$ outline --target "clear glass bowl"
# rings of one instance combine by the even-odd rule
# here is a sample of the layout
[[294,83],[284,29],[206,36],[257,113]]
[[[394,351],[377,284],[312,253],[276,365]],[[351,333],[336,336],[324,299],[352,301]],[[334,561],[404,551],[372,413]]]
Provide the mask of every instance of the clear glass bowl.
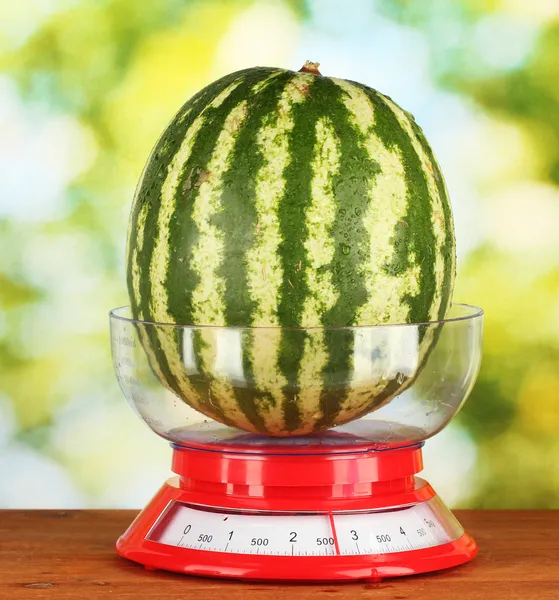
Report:
[[479,371],[482,351],[483,311],[476,307],[455,303],[445,320],[432,323],[331,328],[308,328],[195,327],[144,322],[133,319],[128,306],[111,311],[110,318],[113,363],[121,389],[134,410],[154,432],[176,444],[188,446],[232,446],[246,452],[255,447],[332,449],[360,444],[373,444],[378,449],[399,447],[423,441],[444,428],[461,407],[472,389]]

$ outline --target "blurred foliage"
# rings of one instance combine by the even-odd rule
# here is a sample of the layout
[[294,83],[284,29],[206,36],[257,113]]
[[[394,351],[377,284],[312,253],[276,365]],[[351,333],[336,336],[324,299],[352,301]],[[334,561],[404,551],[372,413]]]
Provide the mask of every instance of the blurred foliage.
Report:
[[[8,209],[0,215],[0,401],[9,404],[14,415],[12,450],[23,462],[24,448],[33,448],[67,470],[90,502],[114,503],[114,495],[102,494],[119,480],[131,482],[136,445],[123,442],[134,418],[126,413],[110,367],[106,310],[125,301],[123,277],[124,239],[131,196],[146,156],[162,128],[188,96],[222,74],[229,46],[222,45],[240,16],[267,3],[244,0],[172,0],[138,3],[131,0],[66,0],[49,4],[30,0],[0,9],[6,13],[0,35],[0,66],[23,106],[19,110],[37,137],[43,136],[51,161],[41,166],[30,160],[25,178],[33,179],[57,165],[70,165],[74,171],[64,172],[50,212],[34,205],[13,217]],[[438,89],[459,98],[481,116],[487,141],[500,131],[505,139],[500,145],[472,149],[463,168],[477,177],[482,240],[460,263],[456,299],[481,305],[486,311],[485,358],[479,380],[458,420],[478,449],[473,495],[464,500],[469,506],[559,507],[559,251],[556,220],[546,238],[537,228],[559,215],[559,26],[559,10],[544,1],[484,0],[433,1],[381,0],[375,9],[387,19],[420,33],[428,48],[430,76]],[[313,31],[317,2],[294,0],[273,5],[275,28],[280,18],[290,19]],[[488,163],[515,155],[505,170],[472,166],[478,153]],[[286,38],[284,56],[296,41]]]

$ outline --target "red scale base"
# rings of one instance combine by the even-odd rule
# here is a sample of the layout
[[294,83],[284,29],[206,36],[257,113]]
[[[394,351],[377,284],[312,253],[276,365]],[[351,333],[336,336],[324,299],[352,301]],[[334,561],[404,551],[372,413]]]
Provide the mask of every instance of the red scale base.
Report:
[[377,581],[383,578],[421,573],[453,567],[471,560],[478,553],[475,541],[459,527],[451,513],[443,505],[439,517],[453,522],[460,532],[459,537],[450,542],[407,551],[352,555],[340,554],[335,526],[331,529],[335,540],[335,552],[328,556],[277,556],[262,554],[237,553],[185,548],[158,542],[158,531],[166,528],[166,517],[174,503],[182,503],[198,509],[241,514],[285,514],[318,513],[329,516],[332,526],[335,514],[385,510],[413,506],[433,499],[436,495],[432,487],[416,475],[422,468],[421,445],[401,449],[381,450],[357,448],[313,450],[314,454],[303,454],[304,448],[252,448],[248,451],[233,446],[216,448],[174,447],[173,470],[177,475],[166,482],[117,542],[118,553],[151,569],[161,569],[197,576],[224,577],[245,580],[320,581],[363,580]]

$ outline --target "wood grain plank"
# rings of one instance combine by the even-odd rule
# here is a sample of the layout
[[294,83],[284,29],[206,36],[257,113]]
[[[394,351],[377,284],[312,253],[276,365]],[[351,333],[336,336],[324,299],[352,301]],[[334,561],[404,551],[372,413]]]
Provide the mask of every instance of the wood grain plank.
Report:
[[422,599],[491,600],[559,600],[559,511],[456,511],[458,518],[479,543],[480,553],[474,562],[444,572],[372,583],[301,585],[246,583],[196,578],[145,569],[118,556],[114,550],[114,542],[134,517],[133,511],[0,511],[0,600],[28,599],[83,600],[102,598],[144,599],[245,600],[277,600],[279,593],[288,593],[290,599],[310,600],[330,598],[353,600],[369,599],[416,600]]

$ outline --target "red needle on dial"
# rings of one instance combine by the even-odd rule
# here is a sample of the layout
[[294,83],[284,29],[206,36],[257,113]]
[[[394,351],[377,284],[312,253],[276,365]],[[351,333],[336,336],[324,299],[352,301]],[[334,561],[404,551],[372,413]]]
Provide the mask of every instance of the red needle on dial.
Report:
[[338,540],[333,514],[329,512],[329,518],[332,532],[334,541],[335,549],[337,555],[340,555],[340,552]]

